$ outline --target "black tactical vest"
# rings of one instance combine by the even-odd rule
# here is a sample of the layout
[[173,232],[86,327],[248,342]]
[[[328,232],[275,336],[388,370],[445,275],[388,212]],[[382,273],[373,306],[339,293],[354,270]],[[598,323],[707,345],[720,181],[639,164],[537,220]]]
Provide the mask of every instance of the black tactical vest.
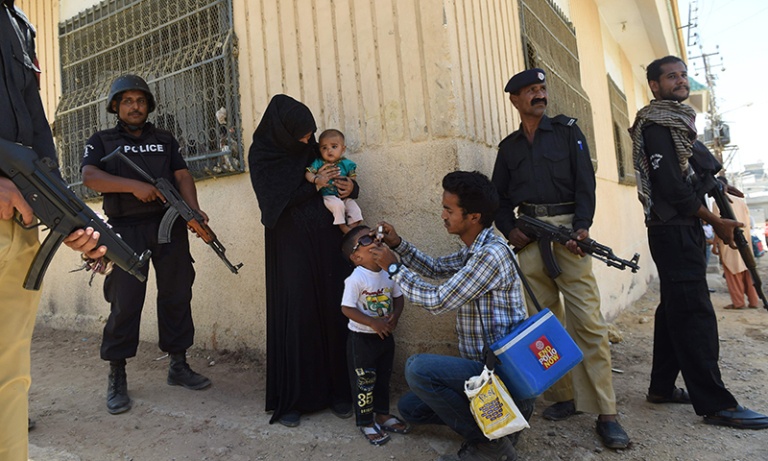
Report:
[[[174,143],[172,135],[168,132],[154,128],[155,127],[147,123],[140,137],[134,137],[116,127],[96,134],[103,141],[105,156],[118,148],[129,158],[153,178],[163,177],[175,184],[173,173],[170,168],[171,149]],[[103,201],[104,211],[109,218],[138,217],[146,216],[150,217],[162,215],[164,211],[164,205],[158,201],[143,203],[130,193],[105,193]],[[147,181],[121,160],[114,158],[107,162],[102,162],[100,168],[107,173],[117,176],[146,182]]]

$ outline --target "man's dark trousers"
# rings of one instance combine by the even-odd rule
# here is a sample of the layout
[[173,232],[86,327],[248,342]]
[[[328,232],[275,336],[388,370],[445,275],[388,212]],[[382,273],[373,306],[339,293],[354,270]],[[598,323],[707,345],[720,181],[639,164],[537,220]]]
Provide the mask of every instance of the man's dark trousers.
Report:
[[696,225],[661,225],[648,227],[648,236],[651,253],[659,271],[661,298],[655,317],[653,363],[649,393],[656,395],[668,395],[674,390],[676,377],[681,371],[696,414],[704,415],[737,406],[736,400],[723,383],[718,365],[719,351],[719,342],[716,316],[710,300],[706,278],[705,239],[702,228],[697,221]]
[[[174,353],[183,352],[193,345],[194,338],[194,327],[191,312],[192,286],[195,274],[189,249],[188,233],[185,222],[178,218],[172,226],[171,241],[165,244],[157,244],[160,218],[135,222],[128,220],[109,220],[115,230],[131,248],[138,252],[148,249],[152,252],[151,258],[158,286],[157,311],[160,349],[165,352]],[[147,282],[142,282],[116,266],[104,282],[104,292],[106,300],[111,303],[111,312],[104,329],[101,353],[102,360],[118,360],[136,356],[138,345],[141,314],[145,300]],[[146,276],[150,270],[147,262],[140,270]]]

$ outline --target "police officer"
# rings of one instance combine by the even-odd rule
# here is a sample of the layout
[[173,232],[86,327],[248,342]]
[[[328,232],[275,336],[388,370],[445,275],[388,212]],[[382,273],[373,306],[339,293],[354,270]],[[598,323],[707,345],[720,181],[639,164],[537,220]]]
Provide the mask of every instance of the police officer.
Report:
[[[151,250],[157,283],[157,308],[159,335],[159,348],[170,355],[170,366],[167,379],[168,385],[180,385],[193,390],[204,389],[212,384],[209,379],[191,370],[186,361],[186,350],[193,344],[194,328],[191,311],[192,286],[195,274],[190,253],[186,225],[180,218],[173,224],[170,243],[158,244],[158,231],[164,212],[164,198],[156,187],[142,179],[136,172],[118,159],[102,162],[102,158],[118,148],[152,177],[164,177],[175,185],[186,202],[205,217],[198,204],[195,183],[179,150],[179,144],[170,132],[156,128],[146,119],[156,106],[154,97],[146,82],[138,76],[128,74],[116,78],[109,90],[107,112],[118,114],[115,128],[97,132],[87,141],[82,162],[83,184],[104,195],[103,207],[111,225],[135,251]],[[146,283],[115,267],[104,283],[105,298],[111,305],[111,311],[104,329],[100,358],[110,361],[107,401],[108,412],[115,415],[131,409],[131,401],[127,392],[126,359],[136,355],[139,339],[140,319],[146,292]],[[144,265],[141,270],[147,275],[150,265]]]
[[[534,294],[542,305],[548,306],[568,330],[584,355],[582,363],[552,387],[544,396],[556,402],[541,414],[546,419],[561,420],[579,412],[599,414],[596,429],[606,447],[618,449],[627,447],[630,439],[616,419],[616,405],[611,373],[611,361],[606,324],[600,310],[600,297],[590,261],[572,239],[565,246],[553,243],[552,251],[563,273],[553,279],[549,277],[538,246],[516,226],[516,211],[549,223],[574,229],[576,238],[580,240],[588,237],[595,209],[595,179],[586,139],[573,118],[562,115],[551,118],[545,115],[548,100],[545,72],[540,69],[529,69],[514,75],[504,88],[521,118],[521,126],[500,143],[492,180],[500,194],[501,206],[496,219],[497,226],[517,251],[522,270],[530,283]],[[560,293],[566,302],[561,304]]]
[[[27,225],[34,222],[33,210],[11,180],[0,173],[0,461],[26,461],[28,457],[28,431],[34,424],[28,417],[28,392],[30,385],[30,349],[34,324],[41,292],[37,290],[24,290],[23,283],[29,267],[40,246],[37,228],[25,229],[12,220],[16,216]],[[0,139],[31,147],[40,158],[46,157],[55,160],[56,156],[53,139],[40,96],[38,82],[39,72],[35,50],[35,29],[13,0],[0,0]],[[65,244],[92,259],[102,258],[106,252],[106,247],[96,248],[99,235],[90,228],[75,231],[64,240]]]
[[[706,272],[705,239],[700,220],[710,223],[716,235],[726,244],[732,244],[735,228],[744,224],[713,214],[706,206],[705,195],[718,185],[715,176],[723,167],[703,144],[696,141],[695,110],[682,102],[689,97],[690,89],[687,66],[678,56],[667,56],[653,61],[646,68],[647,83],[655,98],[638,112],[632,130],[634,159],[638,174],[638,193],[644,208],[649,247],[658,271],[660,282],[660,302],[655,314],[653,356],[650,385],[646,399],[652,403],[690,403],[697,415],[703,416],[705,423],[745,429],[768,429],[768,416],[743,407],[723,383],[719,366],[719,341],[716,315],[709,296]],[[684,378],[688,391],[675,386],[679,374]]]

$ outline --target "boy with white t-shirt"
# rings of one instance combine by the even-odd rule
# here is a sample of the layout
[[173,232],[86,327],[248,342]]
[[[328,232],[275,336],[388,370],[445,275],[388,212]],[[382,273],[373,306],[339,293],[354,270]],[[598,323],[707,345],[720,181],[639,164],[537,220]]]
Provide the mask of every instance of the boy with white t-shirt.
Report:
[[381,445],[390,440],[388,432],[406,434],[410,426],[389,412],[389,384],[393,366],[395,342],[392,335],[403,309],[404,302],[400,289],[374,261],[368,247],[379,243],[370,235],[371,229],[365,226],[358,226],[348,231],[342,242],[342,253],[357,267],[346,280],[342,303],[342,312],[350,319],[348,326],[350,331],[347,342],[347,358],[350,369],[350,377],[356,416],[356,423],[364,437],[373,445]]

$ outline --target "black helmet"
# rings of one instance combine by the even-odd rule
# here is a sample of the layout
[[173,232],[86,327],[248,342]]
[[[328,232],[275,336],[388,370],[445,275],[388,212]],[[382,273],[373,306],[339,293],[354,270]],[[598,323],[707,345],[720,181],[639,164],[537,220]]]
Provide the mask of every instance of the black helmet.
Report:
[[144,92],[148,101],[148,112],[151,113],[155,108],[155,102],[154,97],[150,90],[148,85],[144,79],[136,75],[130,74],[126,74],[115,79],[111,85],[108,98],[107,109],[108,113],[117,113],[112,107],[112,102],[117,96],[126,91],[135,90]]

